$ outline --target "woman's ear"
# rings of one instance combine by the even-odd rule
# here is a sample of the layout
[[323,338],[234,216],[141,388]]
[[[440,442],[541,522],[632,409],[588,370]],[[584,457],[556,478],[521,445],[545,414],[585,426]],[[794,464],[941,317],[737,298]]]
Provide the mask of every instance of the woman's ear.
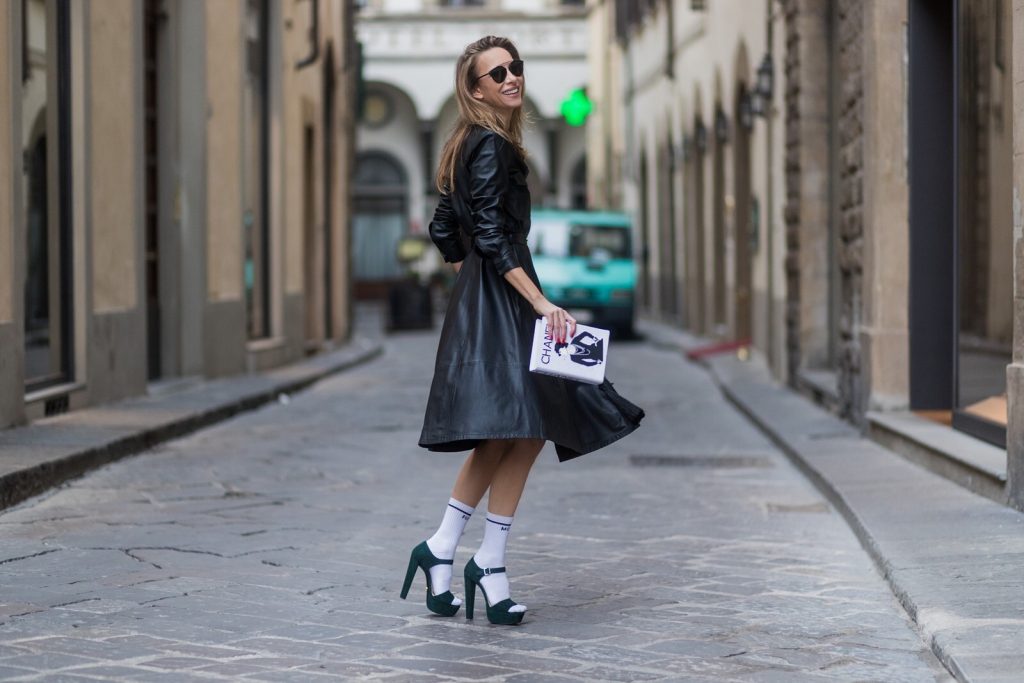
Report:
[[482,91],[478,88],[475,88],[472,92],[472,97],[476,99],[481,100],[483,99],[483,95]]

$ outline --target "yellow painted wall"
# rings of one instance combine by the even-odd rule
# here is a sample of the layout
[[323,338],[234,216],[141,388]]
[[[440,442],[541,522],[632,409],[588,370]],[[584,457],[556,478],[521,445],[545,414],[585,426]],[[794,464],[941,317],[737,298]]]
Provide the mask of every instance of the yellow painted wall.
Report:
[[93,301],[94,310],[98,312],[132,309],[137,305],[137,204],[142,187],[138,180],[141,169],[137,168],[138,151],[135,136],[137,122],[136,89],[137,75],[136,40],[141,40],[136,29],[136,4],[131,0],[104,0],[101,7],[94,4],[88,14],[90,45],[90,63],[89,126],[90,144],[89,171],[91,204]]
[[13,240],[12,223],[13,219],[12,198],[12,160],[21,156],[14,153],[11,135],[11,116],[12,108],[10,104],[11,80],[11,49],[12,41],[9,35],[10,25],[10,9],[7,5],[0,7],[0,102],[7,102],[0,109],[0,324],[11,322],[13,315]]
[[207,146],[207,277],[209,301],[241,299],[243,285],[241,137],[242,115],[242,91],[244,3],[218,0],[204,3],[206,32],[206,60],[208,112],[206,136]]

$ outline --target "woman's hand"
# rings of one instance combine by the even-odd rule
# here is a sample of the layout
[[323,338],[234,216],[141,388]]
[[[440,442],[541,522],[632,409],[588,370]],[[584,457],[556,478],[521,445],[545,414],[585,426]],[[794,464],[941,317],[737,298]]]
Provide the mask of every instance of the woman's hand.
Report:
[[571,337],[575,334],[576,320],[563,309],[553,304],[544,297],[542,292],[526,273],[520,265],[504,273],[505,279],[529,302],[538,315],[544,316],[551,332],[552,339],[559,343],[565,343],[567,335]]
[[575,335],[576,321],[565,309],[556,306],[542,296],[534,305],[534,311],[545,318],[549,327],[553,340],[559,343],[565,343],[566,339]]

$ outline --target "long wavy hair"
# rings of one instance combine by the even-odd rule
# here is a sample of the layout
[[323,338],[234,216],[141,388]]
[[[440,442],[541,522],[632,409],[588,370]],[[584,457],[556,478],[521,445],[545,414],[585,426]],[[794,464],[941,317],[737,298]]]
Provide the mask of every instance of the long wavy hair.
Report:
[[459,115],[451,135],[443,147],[435,181],[438,191],[443,194],[454,190],[456,169],[460,159],[463,145],[473,126],[478,126],[492,131],[509,141],[524,159],[527,154],[522,144],[522,132],[524,117],[522,106],[514,110],[507,124],[495,109],[488,104],[474,98],[472,94],[476,88],[477,62],[480,54],[492,48],[504,48],[515,59],[520,59],[518,49],[507,37],[487,36],[467,46],[455,65],[455,94]]

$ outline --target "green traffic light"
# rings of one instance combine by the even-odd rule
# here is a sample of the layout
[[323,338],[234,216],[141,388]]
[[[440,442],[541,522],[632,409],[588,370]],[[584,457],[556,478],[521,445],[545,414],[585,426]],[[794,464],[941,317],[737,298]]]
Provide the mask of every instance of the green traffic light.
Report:
[[592,102],[588,98],[583,88],[577,88],[571,92],[569,96],[561,103],[561,113],[568,124],[575,127],[582,126],[593,108]]

